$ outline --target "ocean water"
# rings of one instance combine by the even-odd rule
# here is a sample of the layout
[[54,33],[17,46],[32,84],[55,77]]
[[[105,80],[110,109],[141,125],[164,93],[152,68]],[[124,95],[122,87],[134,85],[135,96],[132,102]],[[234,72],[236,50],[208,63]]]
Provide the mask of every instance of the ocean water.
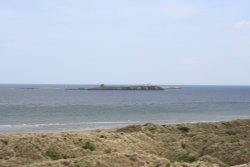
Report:
[[104,91],[64,90],[68,88],[93,87],[96,85],[0,85],[0,133],[33,132],[45,132],[66,131],[87,130],[118,127],[130,124],[142,124],[147,122],[162,123],[204,122],[205,121],[217,121],[250,118],[250,87],[246,86],[180,86],[181,89],[158,91]]

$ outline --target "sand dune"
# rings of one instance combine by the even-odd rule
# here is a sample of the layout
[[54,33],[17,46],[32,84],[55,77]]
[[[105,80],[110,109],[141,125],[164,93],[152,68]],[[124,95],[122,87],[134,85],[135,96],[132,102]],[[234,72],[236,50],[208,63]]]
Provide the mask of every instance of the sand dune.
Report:
[[75,167],[136,167],[140,166],[149,167],[168,167],[181,166],[185,167],[208,166],[214,167],[219,166],[250,166],[250,120],[234,120],[236,121],[211,123],[180,124],[176,125],[157,125],[153,124],[137,125],[133,125],[118,129],[104,130],[99,130],[87,132],[71,132],[39,134],[22,134],[0,135],[0,167],[28,166],[33,167],[62,167],[66,166]]

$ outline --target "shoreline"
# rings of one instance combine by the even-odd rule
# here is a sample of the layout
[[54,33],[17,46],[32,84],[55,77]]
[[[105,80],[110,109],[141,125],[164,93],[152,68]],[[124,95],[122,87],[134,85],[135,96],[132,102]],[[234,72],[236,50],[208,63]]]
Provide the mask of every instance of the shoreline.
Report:
[[102,167],[123,166],[130,166],[135,167],[139,166],[156,167],[154,166],[162,167],[171,166],[169,167],[184,166],[190,167],[199,166],[220,166],[224,167],[250,164],[250,119],[237,119],[237,120],[217,122],[170,124],[161,124],[163,125],[149,123],[141,125],[131,125],[119,128],[105,129],[101,129],[81,132],[77,131],[52,133],[27,133],[5,134],[0,134],[0,167],[24,166],[41,167],[50,166],[91,167],[104,166]]
[[[74,128],[70,129],[71,128],[65,129],[67,128],[55,129],[46,129],[48,130],[42,129],[21,129],[14,131],[16,130],[11,130],[9,133],[8,129],[4,131],[0,129],[0,135],[4,135],[4,134],[8,135],[15,134],[32,134],[50,133],[54,133],[75,132],[89,132],[97,130],[110,130],[132,125],[141,125],[149,123],[160,125],[173,125],[186,124],[207,123],[226,122],[230,121],[239,120],[250,119],[250,118],[240,118],[238,119],[211,120],[197,121],[177,121],[173,120],[165,121],[161,120],[143,121],[127,121],[121,122],[123,121],[117,122],[88,122],[70,123],[62,124],[58,123],[52,124],[53,123],[45,124],[28,124],[8,125],[0,125],[1,129],[7,128],[20,127],[22,126],[27,127],[31,127],[38,128],[36,127],[56,126],[74,126]],[[96,124],[102,124],[104,125],[100,126],[85,128],[80,128],[81,126],[88,125],[93,125]]]

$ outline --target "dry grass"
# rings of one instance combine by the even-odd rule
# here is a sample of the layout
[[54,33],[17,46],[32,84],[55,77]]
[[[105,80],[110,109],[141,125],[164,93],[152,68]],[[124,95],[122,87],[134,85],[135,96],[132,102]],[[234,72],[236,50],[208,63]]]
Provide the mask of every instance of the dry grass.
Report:
[[153,124],[137,125],[133,125],[118,129],[110,130],[101,130],[89,132],[68,132],[53,134],[27,134],[5,135],[0,135],[0,167],[26,166],[43,167],[47,166],[56,167],[64,166],[75,167],[110,167],[114,166],[125,167],[129,166],[134,167],[142,166],[151,167],[198,166],[232,166],[239,165],[246,166],[250,161],[250,120],[238,120],[229,122],[207,123],[186,124],[178,125],[157,125]]

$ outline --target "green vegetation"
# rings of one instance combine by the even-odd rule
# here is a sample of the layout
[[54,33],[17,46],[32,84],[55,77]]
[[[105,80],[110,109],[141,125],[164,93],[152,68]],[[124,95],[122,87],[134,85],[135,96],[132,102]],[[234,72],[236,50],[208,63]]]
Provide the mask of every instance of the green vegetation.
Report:
[[83,147],[83,148],[88,150],[93,151],[96,149],[95,145],[91,142],[90,141],[86,141],[84,146]]
[[106,149],[103,151],[107,154],[110,154],[112,151],[112,149],[110,148]]
[[187,146],[183,143],[182,142],[181,146],[184,150],[186,147]]
[[48,150],[47,152],[46,150],[46,155],[52,159],[55,160],[61,159],[62,158],[60,153],[57,152],[52,150]]
[[192,163],[193,162],[197,161],[198,160],[198,156],[192,155],[191,156],[188,152],[187,154],[183,154],[183,155],[179,157],[179,161]]
[[130,125],[125,127],[124,127],[117,130],[117,132],[130,133],[137,132],[141,131],[141,126],[139,125]]
[[8,141],[4,140],[2,141],[6,146],[8,143]]
[[50,157],[52,160],[65,159],[71,158],[67,155],[63,154],[62,154],[53,150],[49,150],[47,151],[46,152],[46,156]]
[[225,134],[232,135],[236,135],[236,132],[229,130],[225,132],[227,133]]
[[178,126],[178,130],[179,130],[184,133],[190,132],[188,131],[191,130],[187,127],[183,126],[179,127]]
[[153,126],[149,128],[149,131],[152,133],[154,133],[157,129],[158,128]]
[[100,138],[102,138],[106,139],[107,137],[104,135],[100,135]]

